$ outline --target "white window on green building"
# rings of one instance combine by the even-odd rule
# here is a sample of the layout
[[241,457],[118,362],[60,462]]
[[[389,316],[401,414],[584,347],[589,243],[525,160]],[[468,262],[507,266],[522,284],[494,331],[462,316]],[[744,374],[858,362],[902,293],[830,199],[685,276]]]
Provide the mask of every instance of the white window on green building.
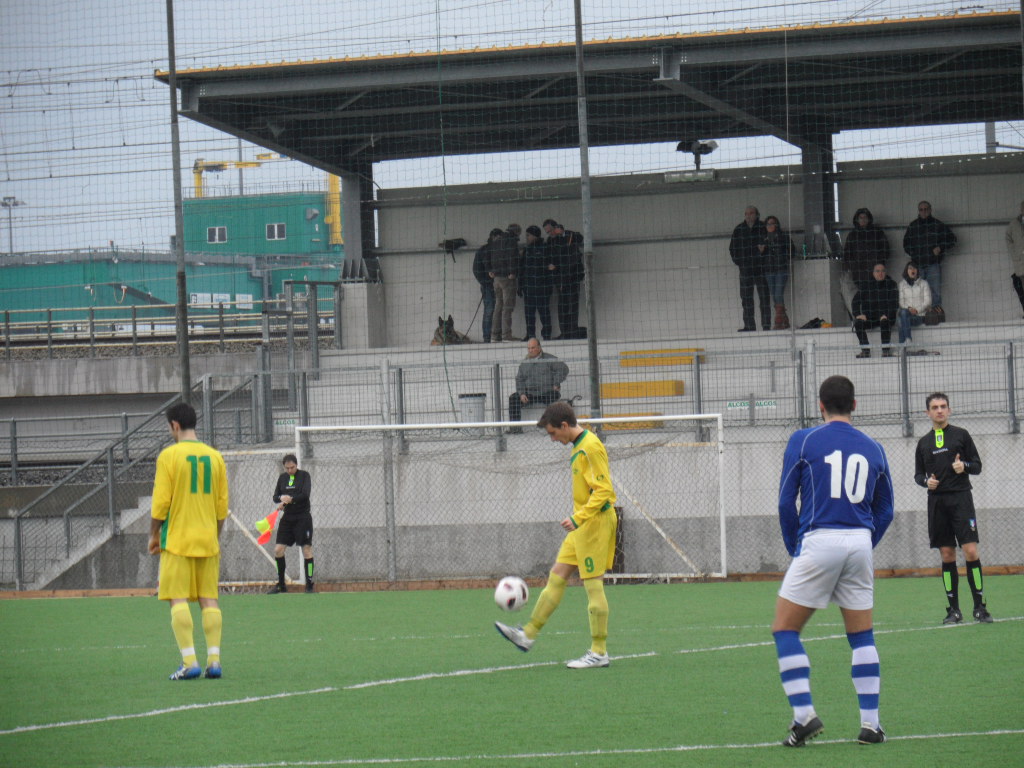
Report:
[[266,224],[266,240],[282,240],[286,239],[286,225],[283,223]]
[[226,226],[221,226],[217,227],[207,227],[207,243],[220,243],[227,242],[227,235]]

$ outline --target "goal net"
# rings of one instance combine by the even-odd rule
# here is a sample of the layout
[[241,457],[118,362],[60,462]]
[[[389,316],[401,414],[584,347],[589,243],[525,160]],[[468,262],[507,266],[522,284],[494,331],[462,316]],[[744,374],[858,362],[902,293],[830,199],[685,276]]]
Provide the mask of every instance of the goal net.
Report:
[[[522,433],[511,433],[512,422],[472,422],[452,424],[296,427],[294,447],[272,450],[225,452],[231,492],[232,517],[223,533],[222,580],[227,585],[270,583],[276,578],[271,543],[257,545],[255,522],[271,512],[273,488],[285,453],[293,451],[312,478],[313,554],[318,582],[492,579],[508,574],[545,577],[564,534],[558,523],[571,512],[570,448],[552,443],[544,431],[524,424]],[[650,415],[582,420],[581,425],[598,432],[607,447],[620,520],[616,559],[609,579],[662,581],[726,575],[722,472],[723,430],[719,414],[675,416]],[[301,572],[300,554],[291,546],[287,573],[297,581]]]

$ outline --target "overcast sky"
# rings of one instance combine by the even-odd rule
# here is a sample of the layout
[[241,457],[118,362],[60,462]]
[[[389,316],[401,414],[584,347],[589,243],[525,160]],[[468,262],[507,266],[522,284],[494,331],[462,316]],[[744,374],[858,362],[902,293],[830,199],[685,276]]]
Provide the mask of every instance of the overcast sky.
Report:
[[[0,194],[25,203],[0,213],[0,251],[5,253],[12,233],[15,252],[106,247],[111,241],[123,248],[165,248],[174,227],[168,89],[153,79],[154,70],[167,68],[166,8],[163,2],[126,3],[122,0],[0,0]],[[177,68],[385,54],[573,40],[572,0],[485,0],[478,2],[399,0],[355,1],[175,0]],[[695,11],[680,12],[679,0],[582,0],[586,39],[955,13],[967,7],[954,2],[812,0],[787,3],[707,0]],[[517,153],[382,164],[374,172],[381,186],[464,183],[578,174],[578,150],[547,153]],[[953,154],[985,150],[982,126],[956,126],[932,131],[918,130],[890,136],[875,131],[836,137],[840,158]],[[680,155],[669,145],[593,150],[593,174],[660,171],[680,168]],[[193,160],[235,160],[239,141],[188,120],[180,120],[185,196],[191,195]],[[732,167],[758,163],[799,163],[799,154],[779,140],[727,140],[705,167]],[[286,160],[244,172],[247,192],[321,187],[323,172]],[[238,174],[234,171],[205,177],[212,194],[237,192]],[[998,124],[1001,143],[1024,146],[1024,123]],[[968,6],[970,10],[1020,10],[1017,1]],[[260,148],[245,144],[242,157],[253,160]],[[14,221],[13,233],[8,232],[7,213]]]

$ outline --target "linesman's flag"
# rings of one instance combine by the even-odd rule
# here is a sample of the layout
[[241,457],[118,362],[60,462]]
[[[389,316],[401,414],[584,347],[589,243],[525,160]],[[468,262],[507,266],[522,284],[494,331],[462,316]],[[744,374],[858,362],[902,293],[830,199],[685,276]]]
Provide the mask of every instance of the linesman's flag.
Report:
[[257,543],[261,545],[268,543],[279,516],[280,512],[280,507],[278,507],[266,517],[256,522],[255,526],[260,533]]

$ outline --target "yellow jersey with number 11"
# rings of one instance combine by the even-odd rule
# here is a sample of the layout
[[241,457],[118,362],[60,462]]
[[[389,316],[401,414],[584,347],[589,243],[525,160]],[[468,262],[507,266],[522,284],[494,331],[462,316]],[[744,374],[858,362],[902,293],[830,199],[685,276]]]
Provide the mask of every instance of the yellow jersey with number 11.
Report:
[[199,441],[183,440],[164,449],[158,457],[152,500],[152,518],[163,521],[160,540],[161,549],[180,556],[193,557],[209,557],[219,554],[218,521],[224,520],[228,513],[228,493],[226,469],[223,458],[217,450]]

